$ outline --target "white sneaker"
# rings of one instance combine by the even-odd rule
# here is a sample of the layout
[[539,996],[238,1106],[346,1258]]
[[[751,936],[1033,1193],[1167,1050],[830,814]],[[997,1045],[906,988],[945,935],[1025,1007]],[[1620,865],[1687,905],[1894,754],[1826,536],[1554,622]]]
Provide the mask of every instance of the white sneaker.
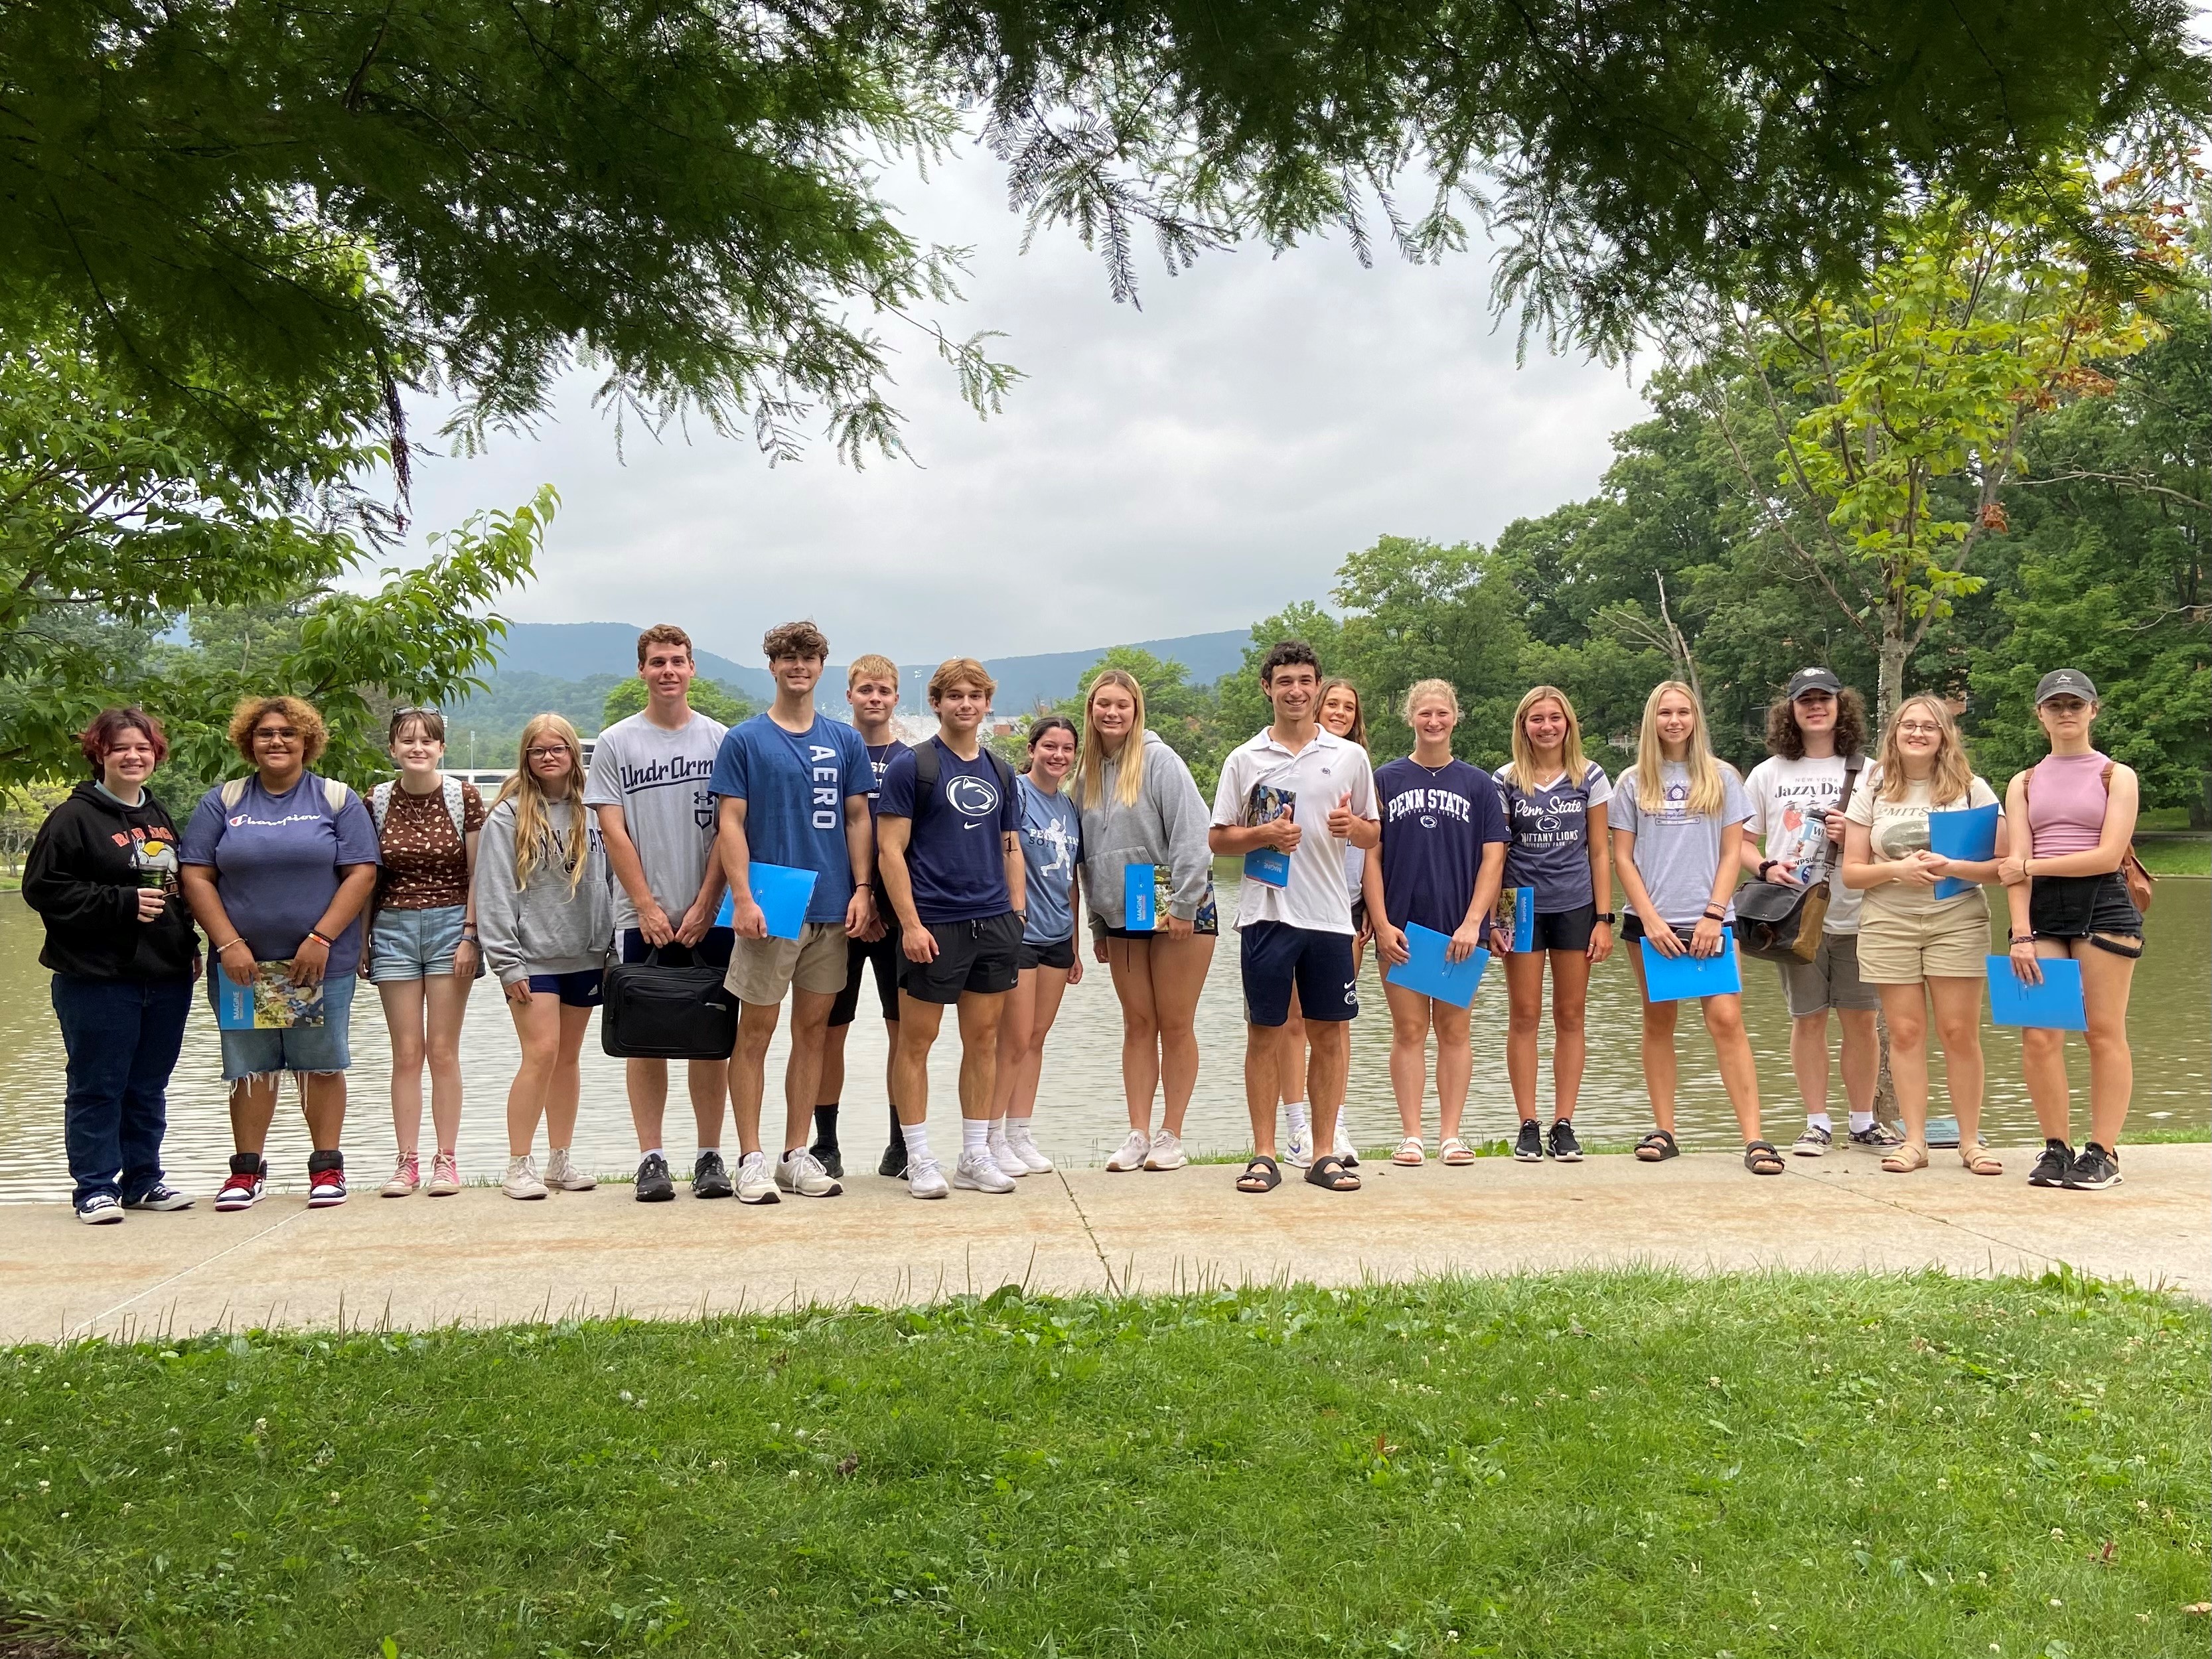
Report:
[[766,1158],[763,1151],[742,1155],[736,1172],[735,1182],[736,1196],[741,1203],[759,1205],[779,1202],[777,1173]]
[[1021,1121],[1018,1126],[1010,1126],[1006,1137],[1007,1145],[1030,1173],[1040,1174],[1051,1172],[1054,1167],[1051,1160],[1036,1145],[1026,1121]]
[[960,1188],[996,1194],[1012,1193],[1016,1189],[1016,1182],[1002,1170],[987,1149],[981,1152],[963,1151],[956,1165],[953,1185]]
[[1292,1128],[1288,1131],[1285,1141],[1286,1149],[1285,1162],[1297,1168],[1310,1168],[1312,1159],[1311,1131],[1310,1122],[1306,1127]]
[[1021,1178],[1030,1173],[1028,1164],[1013,1149],[1006,1134],[1002,1133],[990,1137],[987,1144],[988,1155],[997,1168],[1011,1178]]
[[574,1164],[569,1149],[555,1147],[550,1151],[544,1178],[547,1187],[571,1192],[592,1191],[596,1187],[596,1178]]
[[1189,1162],[1178,1137],[1163,1129],[1152,1137],[1143,1167],[1150,1171],[1168,1171],[1183,1168]]
[[908,1157],[907,1177],[910,1197],[927,1200],[945,1199],[949,1194],[950,1188],[940,1166],[933,1156],[924,1155],[919,1158]]
[[1343,1112],[1340,1108],[1332,1153],[1348,1169],[1356,1167],[1359,1162],[1359,1154],[1346,1129]]
[[[842,1182],[831,1176],[810,1149],[801,1148],[785,1155],[775,1166],[774,1185],[780,1189],[805,1197],[834,1197],[842,1194]],[[744,1198],[744,1164],[741,1164],[739,1176],[739,1197]]]
[[1106,1162],[1105,1167],[1109,1171],[1125,1172],[1140,1170],[1150,1152],[1151,1140],[1146,1133],[1133,1129],[1123,1144]]
[[548,1196],[549,1188],[539,1177],[532,1157],[526,1155],[510,1158],[501,1188],[506,1195],[514,1200],[543,1200]]

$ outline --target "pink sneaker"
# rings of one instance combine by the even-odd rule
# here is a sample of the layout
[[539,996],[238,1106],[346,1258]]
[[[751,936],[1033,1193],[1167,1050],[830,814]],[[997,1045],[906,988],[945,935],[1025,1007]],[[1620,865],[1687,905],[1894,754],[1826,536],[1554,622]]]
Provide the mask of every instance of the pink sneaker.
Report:
[[454,1153],[448,1151],[441,1151],[434,1157],[433,1170],[427,1190],[429,1196],[435,1197],[455,1195],[462,1190],[462,1185]]
[[402,1152],[398,1156],[393,1175],[380,1189],[380,1195],[387,1198],[398,1198],[412,1195],[421,1185],[418,1158],[416,1154]]

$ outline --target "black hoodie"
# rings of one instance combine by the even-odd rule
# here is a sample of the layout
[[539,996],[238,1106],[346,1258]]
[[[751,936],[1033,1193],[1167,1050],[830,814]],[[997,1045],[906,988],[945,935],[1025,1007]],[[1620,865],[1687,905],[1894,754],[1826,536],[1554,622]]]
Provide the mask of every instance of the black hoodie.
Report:
[[[42,915],[46,935],[40,963],[55,972],[98,979],[143,981],[189,976],[198,952],[198,941],[177,883],[177,831],[168,814],[149,791],[136,807],[125,805],[88,781],[49,814],[35,837],[25,868],[21,889],[27,903]],[[140,871],[147,861],[166,872],[168,902],[163,915],[149,923],[137,920]]]

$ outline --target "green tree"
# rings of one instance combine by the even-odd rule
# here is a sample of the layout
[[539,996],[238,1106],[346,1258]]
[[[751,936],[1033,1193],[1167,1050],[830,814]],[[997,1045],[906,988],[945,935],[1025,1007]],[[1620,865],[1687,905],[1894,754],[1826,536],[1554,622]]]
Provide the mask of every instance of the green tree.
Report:
[[[742,695],[735,693],[718,682],[702,677],[692,680],[688,696],[690,707],[725,726],[732,726],[758,712]],[[606,693],[600,714],[601,730],[620,720],[642,711],[648,698],[643,680],[634,675],[620,680]]]
[[1054,710],[1071,720],[1082,730],[1084,704],[1099,674],[1111,668],[1128,673],[1144,689],[1148,727],[1178,753],[1208,791],[1218,763],[1214,728],[1215,699],[1209,689],[1190,685],[1187,666],[1177,661],[1162,659],[1135,647],[1121,646],[1111,648],[1080,675],[1075,693]]

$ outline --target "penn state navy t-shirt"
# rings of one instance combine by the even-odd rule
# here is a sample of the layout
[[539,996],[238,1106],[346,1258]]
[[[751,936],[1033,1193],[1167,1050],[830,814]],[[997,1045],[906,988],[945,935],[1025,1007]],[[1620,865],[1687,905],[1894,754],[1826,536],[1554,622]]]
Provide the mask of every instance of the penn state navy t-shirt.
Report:
[[720,743],[708,790],[713,796],[746,801],[745,835],[750,859],[763,864],[814,870],[817,876],[805,919],[809,923],[842,924],[854,889],[844,827],[844,800],[872,793],[874,779],[866,745],[853,726],[819,716],[804,735],[789,732],[763,713],[727,731]]
[[1382,823],[1381,853],[1385,904],[1390,923],[1401,928],[1413,921],[1449,936],[1462,924],[1472,900],[1483,846],[1510,839],[1492,777],[1480,769],[1456,759],[1433,769],[1408,757],[1388,763],[1375,771],[1375,793]]
[[963,761],[933,735],[928,741],[937,749],[939,774],[934,799],[918,803],[915,755],[912,750],[895,754],[883,779],[878,802],[878,815],[907,818],[913,822],[906,860],[918,917],[926,926],[981,920],[1008,914],[1012,908],[1006,878],[1002,836],[1020,834],[1022,823],[1018,792],[1001,789],[998,769],[988,751],[980,751],[973,761]]
[[1596,763],[1587,762],[1579,781],[1562,776],[1542,787],[1524,787],[1508,770],[1502,769],[1496,780],[1511,834],[1504,878],[1506,886],[1534,888],[1536,915],[1564,914],[1595,902],[1588,828],[1589,810],[1609,803],[1612,791],[1603,771]]

